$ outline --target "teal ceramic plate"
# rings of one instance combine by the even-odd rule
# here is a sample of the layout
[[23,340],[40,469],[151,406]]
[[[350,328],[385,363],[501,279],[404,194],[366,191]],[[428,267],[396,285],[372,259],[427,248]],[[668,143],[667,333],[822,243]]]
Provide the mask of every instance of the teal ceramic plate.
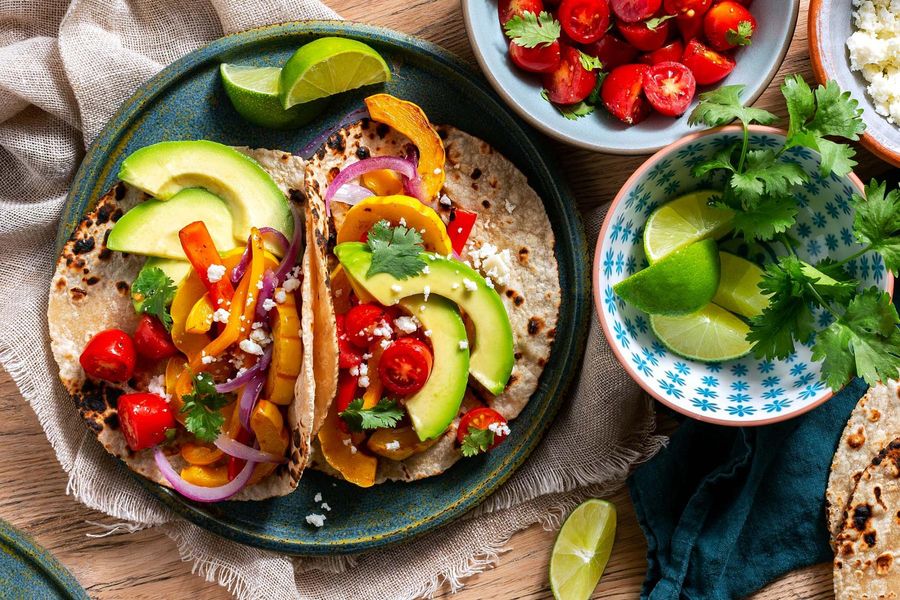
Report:
[[89,596],[78,583],[72,574],[47,551],[39,546],[27,536],[5,521],[0,520],[0,597],[4,598],[49,600],[53,599],[88,600]]
[[[556,342],[538,389],[521,415],[512,424],[512,436],[487,456],[462,461],[443,475],[412,484],[387,484],[364,490],[308,470],[294,494],[258,503],[192,504],[165,488],[144,482],[156,495],[189,520],[221,536],[248,544],[285,553],[312,555],[354,552],[404,540],[446,523],[477,505],[506,480],[534,449],[562,402],[568,385],[581,360],[589,311],[586,248],[583,230],[572,199],[558,171],[541,148],[546,146],[516,119],[473,70],[439,47],[395,32],[360,24],[316,21],[271,26],[225,37],[178,60],[149,81],[117,112],[88,153],[74,181],[60,240],[65,239],[88,205],[112,185],[123,157],[143,146],[163,140],[206,138],[229,144],[297,151],[362,103],[361,99],[378,87],[336,97],[318,122],[301,130],[278,132],[252,126],[235,114],[222,89],[217,71],[220,61],[254,65],[280,65],[302,44],[325,34],[357,38],[375,47],[390,63],[394,77],[384,90],[420,104],[435,123],[450,123],[484,139],[512,160],[527,176],[544,201],[557,239],[556,247],[563,298]],[[307,525],[304,516],[321,511],[313,499],[318,492],[331,507],[325,526],[318,530]]]

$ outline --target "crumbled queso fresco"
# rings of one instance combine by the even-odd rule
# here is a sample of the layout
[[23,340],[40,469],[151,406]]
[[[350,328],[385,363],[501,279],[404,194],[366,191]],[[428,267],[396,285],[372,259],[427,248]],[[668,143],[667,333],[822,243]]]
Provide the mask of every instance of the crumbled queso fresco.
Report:
[[217,282],[221,280],[225,274],[227,268],[223,265],[217,264],[210,264],[207,269],[207,277],[209,282],[213,283]]
[[872,99],[876,112],[895,125],[900,126],[900,0],[853,0],[856,31],[850,37],[847,42],[852,69],[861,73],[868,83],[867,92]]
[[313,513],[313,514],[306,515],[305,519],[307,523],[316,527],[319,528],[323,527],[326,519],[325,515],[317,514]]
[[469,248],[468,255],[473,267],[481,272],[495,283],[501,286],[505,286],[509,283],[509,279],[512,266],[512,261],[509,249],[499,250],[494,244],[486,243],[479,248]]

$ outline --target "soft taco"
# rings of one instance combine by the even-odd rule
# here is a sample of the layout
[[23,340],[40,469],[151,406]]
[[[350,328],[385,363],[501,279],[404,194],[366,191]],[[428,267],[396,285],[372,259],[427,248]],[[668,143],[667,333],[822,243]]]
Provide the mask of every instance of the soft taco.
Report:
[[432,126],[420,107],[383,93],[365,99],[370,117],[335,131],[306,165],[307,221],[314,303],[316,406],[312,466],[364,487],[388,480],[410,481],[440,474],[461,458],[488,451],[511,434],[507,423],[521,413],[536,387],[553,345],[561,295],[551,227],[540,199],[519,169],[485,142],[451,126]]
[[48,315],[51,346],[63,382],[86,422],[106,449],[134,471],[197,501],[248,500],[284,495],[295,488],[309,456],[313,409],[311,374],[303,369],[311,364],[311,306],[302,300],[309,295],[308,260],[303,243],[303,160],[285,152],[228,147],[209,141],[162,142],[139,150],[124,160],[118,182],[83,218],[64,247],[51,284]]

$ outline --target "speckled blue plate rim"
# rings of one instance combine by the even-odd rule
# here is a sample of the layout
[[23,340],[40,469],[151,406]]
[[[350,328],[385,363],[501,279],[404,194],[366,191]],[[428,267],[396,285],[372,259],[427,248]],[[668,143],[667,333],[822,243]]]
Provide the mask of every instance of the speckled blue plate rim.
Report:
[[[89,600],[89,596],[70,572],[48,551],[40,546],[28,536],[14,527],[9,523],[0,518],[0,551],[19,559],[22,564],[27,566],[28,570],[37,574],[52,588],[59,593],[57,597],[75,600]],[[12,584],[7,585],[6,578],[16,576],[12,573],[0,572],[0,591],[12,589]]]
[[[569,188],[562,178],[553,158],[538,150],[547,144],[520,121],[486,84],[479,73],[453,54],[432,43],[384,28],[346,21],[298,21],[257,28],[223,37],[175,61],[143,85],[116,112],[88,150],[74,180],[57,237],[57,250],[61,248],[84,213],[105,190],[101,188],[124,145],[124,137],[144,106],[164,94],[167,88],[191,71],[223,52],[288,36],[308,34],[340,35],[373,40],[396,46],[399,50],[423,55],[441,69],[441,75],[452,76],[500,113],[505,114],[517,127],[506,133],[528,148],[531,156],[530,177],[542,183],[539,187],[551,192],[542,195],[547,210],[557,218],[555,233],[563,290],[557,334],[549,364],[560,364],[559,370],[545,369],[539,385],[544,400],[528,429],[520,432],[518,446],[510,450],[502,463],[482,478],[480,485],[462,490],[457,500],[423,519],[411,521],[384,534],[322,541],[274,536],[220,520],[200,504],[189,502],[168,489],[134,475],[152,493],[178,514],[210,532],[247,545],[294,555],[346,554],[377,548],[404,541],[453,521],[482,502],[512,475],[531,453],[553,421],[580,366],[586,344],[590,313],[589,259],[584,229]],[[562,282],[563,263],[569,263],[570,281]]]

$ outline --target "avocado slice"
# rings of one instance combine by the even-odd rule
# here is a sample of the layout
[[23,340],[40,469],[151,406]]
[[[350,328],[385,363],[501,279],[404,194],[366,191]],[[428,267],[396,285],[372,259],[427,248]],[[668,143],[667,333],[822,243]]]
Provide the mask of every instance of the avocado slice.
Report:
[[470,358],[465,325],[454,303],[442,297],[433,295],[426,301],[422,294],[402,299],[398,304],[417,318],[425,330],[431,330],[430,339],[434,356],[432,371],[425,385],[415,394],[407,399],[405,404],[414,429],[421,441],[438,437],[447,429],[458,413],[467,387]]
[[124,159],[118,176],[121,180],[163,201],[171,199],[184,188],[201,187],[220,197],[229,207],[233,220],[233,237],[240,242],[245,242],[250,234],[251,227],[272,227],[282,232],[290,239],[293,231],[293,219],[287,199],[266,171],[253,159],[225,145],[206,140],[161,142],[139,149]]
[[334,252],[350,277],[384,305],[393,305],[410,296],[427,292],[452,300],[468,317],[475,327],[475,338],[468,372],[492,394],[499,395],[505,388],[514,366],[514,349],[512,331],[506,310],[498,293],[487,285],[483,277],[471,268],[459,262],[428,253],[421,253],[420,257],[428,267],[427,271],[403,280],[397,279],[388,273],[377,273],[368,278],[367,273],[372,261],[372,254],[367,245],[359,242],[348,242],[336,246]]
[[189,188],[180,191],[167,201],[147,200],[135,206],[121,217],[112,229],[106,244],[112,250],[142,255],[182,260],[186,259],[178,234],[181,229],[191,223],[199,220],[205,223],[218,251],[222,253],[237,246],[232,233],[232,216],[226,204],[220,198],[201,188]]
[[[145,262],[135,279],[139,278],[144,271],[153,268],[160,268],[173,282],[177,288],[190,272],[191,268],[190,263],[185,260],[177,260],[154,257],[149,257]],[[136,311],[139,311],[138,303],[132,299]]]

